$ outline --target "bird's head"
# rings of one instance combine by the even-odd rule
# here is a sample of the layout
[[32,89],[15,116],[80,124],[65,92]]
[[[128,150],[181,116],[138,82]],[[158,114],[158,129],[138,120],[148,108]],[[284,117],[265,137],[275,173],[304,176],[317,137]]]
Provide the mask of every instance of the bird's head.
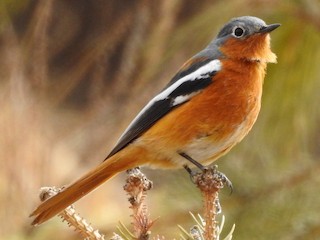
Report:
[[233,19],[225,25],[221,29],[213,43],[226,58],[240,59],[248,61],[269,62],[276,62],[276,55],[271,51],[270,46],[270,38],[269,33],[274,30],[280,26],[280,24],[272,24],[268,25],[262,20],[256,17],[245,16]]

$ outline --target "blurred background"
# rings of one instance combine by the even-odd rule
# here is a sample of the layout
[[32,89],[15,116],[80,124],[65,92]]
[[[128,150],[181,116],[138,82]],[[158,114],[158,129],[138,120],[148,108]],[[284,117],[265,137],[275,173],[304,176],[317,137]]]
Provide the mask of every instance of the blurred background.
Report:
[[[183,62],[208,44],[223,24],[233,17],[245,15],[253,15],[262,18],[268,23],[282,23],[281,27],[272,33],[272,49],[278,56],[278,64],[270,64],[264,86],[263,105],[258,121],[247,138],[227,155],[218,161],[219,169],[229,177],[234,185],[234,192],[230,196],[228,189],[222,190],[220,197],[223,213],[226,217],[225,234],[235,222],[234,239],[320,239],[320,67],[320,4],[318,0],[228,0],[154,0],[117,0],[101,1],[71,0],[67,1],[57,0],[36,1],[2,0],[0,4],[0,180],[0,239],[82,239],[57,218],[36,228],[31,227],[28,215],[39,202],[38,195],[41,186],[61,186],[69,183],[103,160],[127,125],[148,100],[167,83]],[[154,181],[154,188],[148,195],[149,210],[152,218],[159,218],[152,229],[153,236],[162,235],[167,239],[180,238],[177,223],[188,229],[194,224],[188,212],[201,213],[202,203],[199,191],[194,187],[185,171],[146,170],[147,175]],[[124,174],[116,177],[76,204],[77,211],[109,238],[115,230],[119,220],[130,226],[130,209],[123,190]]]

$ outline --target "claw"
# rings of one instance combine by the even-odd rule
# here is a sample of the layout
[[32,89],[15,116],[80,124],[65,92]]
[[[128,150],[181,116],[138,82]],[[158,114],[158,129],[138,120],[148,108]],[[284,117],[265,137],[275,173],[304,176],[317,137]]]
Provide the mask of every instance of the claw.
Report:
[[219,177],[225,186],[226,185],[230,190],[230,196],[233,192],[233,187],[232,183],[227,176],[223,173],[216,170],[216,174],[220,176]]

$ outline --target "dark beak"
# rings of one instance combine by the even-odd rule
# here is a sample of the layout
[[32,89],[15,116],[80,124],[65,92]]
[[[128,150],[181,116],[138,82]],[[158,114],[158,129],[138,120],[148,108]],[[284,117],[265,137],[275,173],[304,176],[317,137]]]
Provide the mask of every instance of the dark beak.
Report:
[[274,30],[280,26],[282,24],[269,24],[271,25],[264,26],[257,32],[259,33],[268,33]]

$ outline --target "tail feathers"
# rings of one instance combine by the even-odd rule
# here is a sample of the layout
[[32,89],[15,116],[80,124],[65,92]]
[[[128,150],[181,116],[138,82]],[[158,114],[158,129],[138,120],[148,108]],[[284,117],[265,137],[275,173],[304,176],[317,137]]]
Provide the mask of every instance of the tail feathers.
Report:
[[100,185],[121,171],[126,170],[140,165],[134,159],[138,156],[133,156],[129,159],[125,158],[119,158],[117,153],[104,162],[69,186],[64,189],[56,195],[50,198],[41,204],[31,213],[30,217],[35,215],[35,218],[31,225],[38,225],[48,220],[62,211],[67,207],[87,194],[92,191]]

